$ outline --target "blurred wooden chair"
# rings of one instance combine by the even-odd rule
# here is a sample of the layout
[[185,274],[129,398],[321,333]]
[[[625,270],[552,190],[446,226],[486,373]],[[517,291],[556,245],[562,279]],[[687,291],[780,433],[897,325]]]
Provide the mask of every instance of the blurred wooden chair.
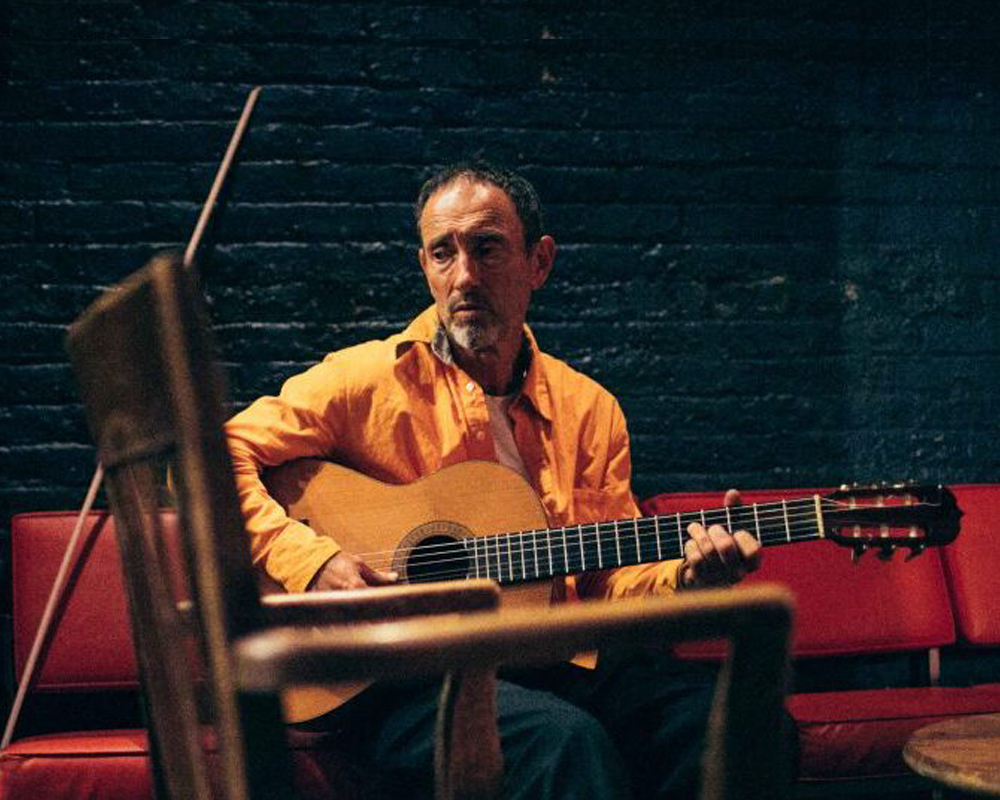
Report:
[[[360,591],[260,598],[223,437],[224,394],[197,279],[172,255],[162,255],[98,300],[70,329],[68,346],[115,514],[148,716],[156,786],[162,800],[292,798],[293,791],[279,696],[287,686],[444,674],[435,765],[438,800],[500,797],[503,763],[493,714],[495,666],[551,662],[587,649],[649,639],[659,643],[714,636],[730,638],[730,656],[720,672],[703,765],[703,799],[786,797],[788,784],[779,731],[791,608],[787,595],[776,589],[694,593],[674,598],[554,607],[549,610],[495,610],[499,591],[487,580]],[[180,543],[164,538],[158,513],[169,463],[180,517]]]

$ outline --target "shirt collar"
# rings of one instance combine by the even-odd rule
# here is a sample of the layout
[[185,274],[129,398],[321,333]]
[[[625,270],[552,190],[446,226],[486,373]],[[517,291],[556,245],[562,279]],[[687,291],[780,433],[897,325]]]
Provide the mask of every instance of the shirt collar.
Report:
[[[413,320],[408,327],[396,337],[396,353],[397,359],[415,343],[422,343],[427,345],[437,358],[446,364],[453,365],[450,344],[439,321],[435,307],[431,306]],[[552,417],[552,403],[544,368],[544,360],[531,329],[525,324],[524,329],[525,342],[529,355],[519,395],[515,397],[514,404],[520,396],[526,399],[539,415],[550,421]]]

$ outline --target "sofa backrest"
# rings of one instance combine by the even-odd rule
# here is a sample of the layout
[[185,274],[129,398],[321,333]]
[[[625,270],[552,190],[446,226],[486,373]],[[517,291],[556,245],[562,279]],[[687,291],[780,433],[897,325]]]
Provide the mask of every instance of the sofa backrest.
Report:
[[997,610],[997,599],[1000,595],[1000,485],[979,484],[953,487],[959,506],[964,512],[961,532],[956,542],[943,550],[943,560],[960,638],[966,643],[977,646],[1000,646],[1000,614]]
[[[870,552],[853,564],[850,550],[825,540],[766,548],[760,569],[747,578],[747,582],[777,582],[792,589],[798,604],[791,652],[797,657],[861,654],[918,650],[953,643],[956,635],[940,550],[932,548],[908,562],[900,552],[889,562],[883,562]],[[723,498],[720,492],[660,494],[641,503],[644,514],[659,514],[719,507]],[[743,503],[766,502],[809,495],[818,490],[788,490],[774,491],[742,491]],[[717,646],[684,647],[688,655],[713,654]]]
[[[96,533],[93,547],[82,568],[36,683],[38,690],[133,689],[138,685],[129,618],[122,578],[113,518],[108,512],[93,512],[87,518],[81,541],[92,531]],[[20,679],[53,584],[76,522],[77,512],[39,512],[16,515],[12,520],[11,547],[13,590],[13,645],[16,676]],[[166,514],[167,521],[173,523],[173,514]]]

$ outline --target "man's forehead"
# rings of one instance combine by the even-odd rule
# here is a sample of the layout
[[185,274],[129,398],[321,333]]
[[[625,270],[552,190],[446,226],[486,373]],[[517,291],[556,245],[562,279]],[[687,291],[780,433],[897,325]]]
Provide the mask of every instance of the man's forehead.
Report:
[[448,232],[484,228],[499,230],[516,228],[508,232],[512,234],[520,233],[520,221],[513,203],[504,190],[491,183],[474,180],[466,177],[459,177],[438,189],[428,200],[421,213],[419,225],[424,238],[434,237]]

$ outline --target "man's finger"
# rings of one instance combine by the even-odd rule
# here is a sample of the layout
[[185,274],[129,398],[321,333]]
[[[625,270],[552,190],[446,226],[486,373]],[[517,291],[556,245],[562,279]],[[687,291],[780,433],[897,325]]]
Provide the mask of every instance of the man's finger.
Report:
[[722,525],[712,525],[708,531],[712,547],[724,572],[736,579],[742,576],[743,561],[741,551],[734,539]]
[[374,568],[363,562],[359,562],[358,566],[361,576],[368,585],[384,585],[394,583],[398,580],[398,573],[392,570],[382,570]]
[[733,537],[740,552],[744,567],[749,572],[756,570],[759,565],[761,553],[761,546],[757,539],[747,531],[742,530],[736,532]]
[[[729,582],[729,568],[724,560],[723,554],[719,552],[715,539],[719,531],[728,538],[722,526],[713,526],[708,530],[698,523],[693,523],[687,528],[690,537],[685,547],[685,555],[690,566],[697,583],[701,584],[710,585]],[[718,531],[712,531],[713,527]]]

